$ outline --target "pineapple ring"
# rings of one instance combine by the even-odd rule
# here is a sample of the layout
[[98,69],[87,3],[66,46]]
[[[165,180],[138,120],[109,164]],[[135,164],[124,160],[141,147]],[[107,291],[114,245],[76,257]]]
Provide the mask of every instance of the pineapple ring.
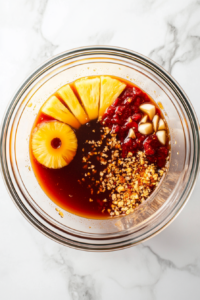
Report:
[[76,153],[78,144],[76,136],[74,132],[71,127],[66,124],[62,123],[58,121],[48,121],[50,122],[45,122],[39,125],[32,135],[31,143],[32,149],[33,154],[37,161],[43,165],[48,168],[57,169],[61,168],[67,165],[71,162],[74,157]]

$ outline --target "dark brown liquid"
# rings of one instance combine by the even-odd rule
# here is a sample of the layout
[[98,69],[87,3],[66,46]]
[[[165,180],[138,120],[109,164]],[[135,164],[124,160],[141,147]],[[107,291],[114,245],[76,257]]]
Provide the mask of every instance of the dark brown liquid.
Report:
[[54,138],[51,142],[51,146],[55,149],[57,149],[61,147],[61,140],[58,138]]

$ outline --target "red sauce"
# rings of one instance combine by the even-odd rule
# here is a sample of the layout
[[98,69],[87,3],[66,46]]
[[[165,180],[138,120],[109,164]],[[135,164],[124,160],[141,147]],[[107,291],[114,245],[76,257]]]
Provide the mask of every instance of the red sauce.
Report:
[[[95,164],[96,173],[92,173],[90,177],[84,176],[85,170],[85,166],[82,161],[84,155],[87,155],[91,150],[91,145],[84,142],[87,140],[92,140],[99,141],[102,134],[100,131],[103,125],[109,127],[113,132],[117,133],[117,137],[121,142],[122,149],[121,154],[124,158],[130,150],[134,155],[139,149],[145,152],[150,163],[153,162],[160,168],[165,165],[169,147],[168,142],[165,147],[160,144],[155,134],[148,136],[140,134],[137,129],[140,121],[144,114],[139,110],[139,106],[143,103],[150,102],[156,106],[157,113],[163,118],[159,109],[149,96],[137,87],[129,84],[125,90],[120,96],[107,110],[103,117],[101,123],[96,120],[82,126],[75,131],[78,142],[78,147],[76,155],[69,165],[60,169],[48,169],[37,162],[33,155],[30,146],[30,154],[32,166],[36,177],[40,185],[50,199],[51,199],[60,207],[72,213],[83,217],[92,218],[109,218],[110,216],[106,210],[111,205],[112,201],[106,203],[102,202],[105,198],[109,199],[110,191],[98,194],[98,187],[92,186],[92,195],[89,187],[92,179],[95,182],[99,180],[99,174],[105,167],[98,162],[98,156],[91,156],[91,164]],[[44,115],[40,111],[34,124],[33,129],[41,122],[53,120],[53,118]],[[135,128],[136,135],[136,139],[127,138],[128,130],[133,127]],[[54,139],[51,144],[55,148],[59,148],[61,141],[58,139]],[[99,151],[107,144],[105,139]],[[106,209],[102,214],[102,207]],[[131,122],[127,120],[131,117]],[[88,200],[92,198],[91,202]]]
[[[145,93],[137,87],[133,86],[134,87],[127,87],[123,93],[115,101],[107,110],[103,117],[102,124],[111,128],[113,132],[117,133],[118,137],[122,144],[122,155],[123,157],[127,156],[128,151],[130,151],[134,154],[139,150],[144,151],[146,155],[148,160],[157,164],[159,168],[164,167],[166,162],[166,158],[168,155],[168,142],[165,147],[159,142],[155,133],[149,136],[148,137],[138,132],[138,125],[144,114],[140,111],[139,106],[144,103],[151,103],[156,106],[155,102]],[[136,135],[136,139],[127,138],[128,132],[130,128],[134,128]],[[159,108],[156,107],[156,114],[157,114],[164,119]]]

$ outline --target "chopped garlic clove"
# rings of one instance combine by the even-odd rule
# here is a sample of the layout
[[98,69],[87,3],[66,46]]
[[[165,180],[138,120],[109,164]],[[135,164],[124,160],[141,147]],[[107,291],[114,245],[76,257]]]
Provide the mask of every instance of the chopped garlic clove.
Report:
[[164,119],[160,119],[158,125],[158,130],[165,130],[166,128],[165,124],[163,120]]
[[129,123],[133,122],[132,121],[131,117],[129,117],[128,120]]
[[148,135],[152,133],[153,133],[153,127],[152,123],[147,123],[139,125],[138,130],[141,134]]
[[141,120],[140,123],[140,124],[145,123],[146,123],[148,119],[148,115],[144,115]]
[[165,145],[166,143],[167,138],[166,133],[166,131],[164,130],[160,130],[162,131],[158,131],[156,134],[158,139],[161,144]]
[[140,109],[141,110],[148,115],[150,120],[152,120],[156,112],[156,109],[154,105],[150,104],[146,103],[148,104],[143,104],[139,107]]
[[133,129],[131,128],[128,133],[128,137],[134,139],[136,138],[136,135]]
[[159,117],[160,116],[156,115],[153,117],[152,124],[153,122],[153,128],[156,133],[158,129]]

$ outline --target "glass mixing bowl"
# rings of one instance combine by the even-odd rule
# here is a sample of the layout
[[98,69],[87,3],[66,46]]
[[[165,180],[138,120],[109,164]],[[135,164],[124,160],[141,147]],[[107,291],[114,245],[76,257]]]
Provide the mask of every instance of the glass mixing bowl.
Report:
[[[44,234],[59,243],[79,249],[94,251],[109,251],[124,248],[141,242],[155,235],[169,224],[182,209],[189,197],[194,186],[199,169],[199,129],[197,117],[188,98],[182,89],[172,77],[161,67],[154,62],[142,55],[129,50],[113,47],[101,47],[95,46],[76,49],[62,53],[50,59],[29,76],[19,89],[11,101],[5,114],[1,131],[1,167],[4,180],[12,199],[20,211],[32,225]],[[169,168],[161,183],[148,200],[138,207],[136,211],[130,215],[103,220],[86,219],[72,214],[60,208],[58,209],[64,214],[62,219],[57,210],[57,205],[48,198],[38,183],[32,170],[29,155],[29,137],[34,120],[40,108],[49,96],[62,86],[81,77],[107,74],[123,78],[137,85],[150,95],[161,107],[169,126],[171,141],[171,154]]]

